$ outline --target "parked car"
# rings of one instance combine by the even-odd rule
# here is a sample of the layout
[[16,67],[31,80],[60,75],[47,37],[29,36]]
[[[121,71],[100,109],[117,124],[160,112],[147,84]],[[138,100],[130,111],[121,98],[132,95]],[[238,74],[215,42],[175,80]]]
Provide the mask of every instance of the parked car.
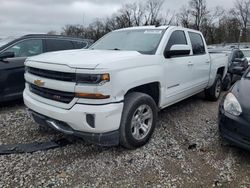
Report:
[[224,91],[228,91],[231,87],[233,83],[239,79],[240,79],[240,77],[232,72],[232,70],[236,67],[242,67],[244,71],[245,70],[248,68],[248,61],[246,57],[245,57],[243,53],[240,49],[234,48],[236,49],[232,49],[229,53],[228,64],[228,71],[226,76],[223,81],[223,85],[222,86]]
[[22,97],[22,93],[24,89],[25,85],[24,74],[24,63],[27,57],[37,55],[42,53],[47,52],[62,50],[76,49],[83,48],[87,48],[92,43],[91,40],[86,40],[79,38],[74,38],[61,36],[51,35],[27,35],[19,38],[15,38],[11,37],[0,40],[0,102],[16,99]]
[[241,50],[246,58],[247,58],[248,62],[248,65],[250,65],[250,48],[242,48]]
[[[237,81],[234,86],[230,89],[229,93],[226,94],[220,104],[219,111],[219,127],[220,133],[222,137],[237,145],[246,149],[250,149],[250,99],[249,95],[250,91],[250,67],[248,69],[241,79],[241,80]],[[236,68],[234,71],[239,74],[243,73],[241,68]]]
[[221,93],[222,80],[226,74],[228,62],[226,54],[209,54],[206,45],[203,35],[197,31],[180,27],[170,26],[145,26],[122,29],[111,32],[92,45],[90,49],[49,53],[29,58],[25,63],[26,67],[25,77],[26,81],[26,87],[23,95],[25,104],[36,122],[42,127],[50,127],[67,134],[80,136],[86,140],[101,145],[121,145],[128,148],[136,148],[142,146],[148,142],[156,126],[158,110],[162,109],[205,90],[206,98],[213,101],[217,100]]

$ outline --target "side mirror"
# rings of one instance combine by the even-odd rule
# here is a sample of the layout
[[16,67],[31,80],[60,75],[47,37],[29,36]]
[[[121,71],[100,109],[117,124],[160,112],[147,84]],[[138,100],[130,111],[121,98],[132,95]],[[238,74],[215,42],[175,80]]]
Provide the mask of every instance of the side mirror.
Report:
[[180,56],[189,55],[191,50],[189,45],[181,45],[178,44],[174,45],[170,48],[171,49],[164,52],[164,56],[167,58],[170,58],[174,56]]
[[7,58],[11,58],[15,57],[15,53],[13,52],[2,52],[4,53],[0,54],[0,61],[3,61]]
[[236,66],[238,67],[234,67],[232,70],[232,73],[238,75],[242,76],[243,75],[245,71],[244,72],[244,67],[242,67]]

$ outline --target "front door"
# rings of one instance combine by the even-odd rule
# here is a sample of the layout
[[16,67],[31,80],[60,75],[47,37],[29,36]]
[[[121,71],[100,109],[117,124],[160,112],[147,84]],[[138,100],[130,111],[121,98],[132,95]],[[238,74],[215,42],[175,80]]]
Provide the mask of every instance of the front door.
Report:
[[[192,86],[191,84],[192,82],[192,71],[193,67],[192,58],[189,54],[184,56],[176,56],[169,58],[165,58],[164,61],[165,83],[166,81],[165,88],[165,101],[163,105],[166,106],[174,103],[181,100],[187,96],[192,92],[190,90]],[[170,50],[170,49],[173,45],[178,44],[188,45],[185,32],[181,30],[177,30],[172,32],[169,39],[165,50]]]
[[24,77],[24,63],[27,57],[35,55],[37,55],[43,52],[43,49],[42,40],[38,39],[27,39],[25,40],[17,43],[2,52],[14,52],[15,56],[16,57],[10,58],[8,58],[3,61],[0,61],[0,91],[2,99],[7,98],[14,98],[19,97],[21,96],[24,89],[25,82]]

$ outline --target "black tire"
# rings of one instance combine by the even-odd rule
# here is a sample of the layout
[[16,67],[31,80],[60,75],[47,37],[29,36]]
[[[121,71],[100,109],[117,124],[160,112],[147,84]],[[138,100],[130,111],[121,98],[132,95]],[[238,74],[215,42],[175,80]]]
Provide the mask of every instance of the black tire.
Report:
[[223,91],[227,91],[231,88],[232,82],[232,77],[230,73],[227,73],[227,74],[223,80],[222,85],[222,87]]
[[208,89],[205,90],[205,96],[207,100],[213,101],[217,101],[219,98],[221,94],[222,88],[222,84],[221,75],[218,74],[217,73],[216,78],[213,85]]
[[[121,120],[120,129],[120,144],[124,147],[130,149],[134,149],[140,147],[144,145],[148,142],[152,135],[154,131],[156,125],[157,117],[157,107],[154,100],[148,95],[143,93],[135,92],[131,93],[130,93],[125,96],[124,106]],[[141,139],[136,139],[132,132],[133,132],[133,128],[132,119],[135,119],[135,116],[138,109],[143,106],[146,106],[152,116],[151,120],[150,121],[152,124],[145,135],[145,137]],[[141,122],[143,122],[143,118],[142,117]],[[139,111],[137,115],[138,117],[139,115]],[[138,133],[140,136],[140,131]]]

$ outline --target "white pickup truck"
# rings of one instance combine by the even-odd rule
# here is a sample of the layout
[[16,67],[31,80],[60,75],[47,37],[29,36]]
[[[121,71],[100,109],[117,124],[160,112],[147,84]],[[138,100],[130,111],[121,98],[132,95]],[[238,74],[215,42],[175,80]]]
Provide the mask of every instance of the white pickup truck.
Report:
[[51,127],[66,134],[79,136],[87,141],[101,145],[121,145],[128,148],[137,148],[148,142],[153,132],[157,122],[157,111],[205,90],[205,97],[210,100],[217,100],[221,92],[221,82],[227,71],[227,58],[225,54],[209,54],[205,41],[201,33],[194,30],[173,26],[146,26],[121,29],[107,34],[88,49],[47,53],[27,59],[25,63],[26,67],[25,72],[26,87],[23,94],[24,102],[33,118],[41,127]]

